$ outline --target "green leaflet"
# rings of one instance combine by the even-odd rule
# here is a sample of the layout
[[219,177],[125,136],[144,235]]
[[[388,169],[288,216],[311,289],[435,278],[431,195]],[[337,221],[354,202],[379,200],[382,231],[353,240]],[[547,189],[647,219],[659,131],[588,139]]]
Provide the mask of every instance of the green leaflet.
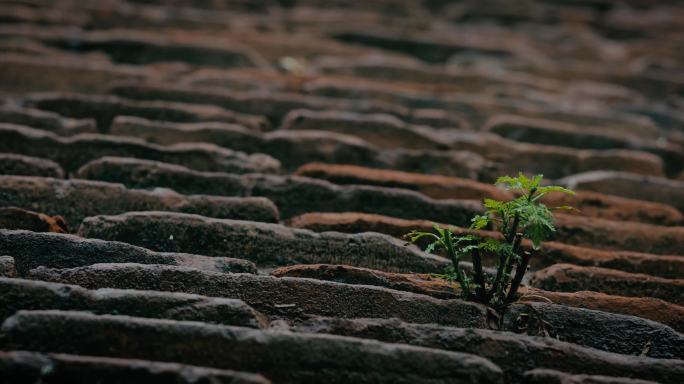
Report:
[[495,185],[500,186],[506,189],[514,189],[526,191],[529,191],[538,187],[544,175],[537,175],[531,178],[526,177],[522,172],[519,172],[518,177],[503,176],[498,178],[495,183]]
[[538,187],[534,198],[532,199],[536,201],[545,195],[551,192],[559,192],[571,195],[575,195],[575,192],[573,191],[560,186],[548,186],[544,187]]
[[473,229],[478,230],[484,228],[488,226],[490,221],[489,216],[485,215],[478,215],[472,218],[470,228]]
[[425,252],[429,254],[433,252],[441,243],[438,241],[437,241],[430,244],[426,247]]

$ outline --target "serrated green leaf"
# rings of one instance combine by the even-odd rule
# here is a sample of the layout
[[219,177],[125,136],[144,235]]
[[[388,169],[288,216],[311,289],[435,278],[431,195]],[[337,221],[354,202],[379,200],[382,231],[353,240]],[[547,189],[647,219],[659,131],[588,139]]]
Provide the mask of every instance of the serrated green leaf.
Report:
[[498,252],[501,246],[501,242],[497,240],[492,238],[489,238],[484,241],[478,244],[478,247],[483,250],[493,252]]
[[470,253],[472,251],[479,248],[477,244],[471,244],[459,249],[459,254],[462,255],[466,255]]
[[523,187],[519,179],[508,176],[502,176],[496,179],[495,185],[496,185],[505,189],[522,189]]
[[465,247],[466,247],[478,241],[479,237],[473,235],[467,234],[467,235],[456,237],[453,240],[454,249],[459,250],[457,249],[462,249],[461,244],[465,243]]
[[418,241],[420,239],[424,237],[431,237],[436,239],[439,240],[439,237],[433,233],[429,232],[425,232],[413,231],[405,235],[410,241],[414,243]]
[[575,192],[569,189],[559,186],[546,186],[542,187],[539,187],[536,192],[535,197],[532,199],[536,201],[545,195],[552,192],[557,192],[564,193],[570,195],[575,195]]
[[488,198],[484,198],[483,203],[484,207],[490,210],[499,210],[504,208],[505,206],[505,202],[500,201]]
[[544,187],[540,187],[539,189],[540,191],[549,192],[560,192],[565,193],[570,195],[574,195],[576,194],[574,191],[564,187],[558,186],[546,186]]
[[441,243],[440,241],[436,241],[432,243],[431,243],[426,247],[425,252],[429,254],[433,252]]
[[550,210],[544,204],[531,204],[525,214],[522,221],[522,225],[524,229],[524,236],[532,240],[534,249],[539,249],[542,240],[546,240],[555,230],[553,222],[553,217]]
[[433,227],[437,233],[438,233],[440,237],[444,237],[444,233],[445,229],[441,228],[438,224],[434,223],[433,222]]
[[546,231],[542,227],[536,226],[531,226],[525,229],[525,235],[532,241],[533,245],[533,249],[538,250],[541,248],[541,242],[546,239]]
[[540,183],[543,178],[543,175],[541,174],[538,175],[534,176],[530,182],[530,184],[528,188],[526,189],[530,190],[534,188],[537,188],[537,190]]
[[486,227],[489,223],[489,217],[485,215],[477,215],[471,219],[471,223],[470,228],[473,229],[478,230]]

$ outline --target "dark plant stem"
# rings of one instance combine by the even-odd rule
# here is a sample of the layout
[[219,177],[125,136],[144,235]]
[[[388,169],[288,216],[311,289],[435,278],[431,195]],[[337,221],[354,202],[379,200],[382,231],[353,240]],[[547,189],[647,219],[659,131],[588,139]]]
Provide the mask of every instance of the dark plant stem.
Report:
[[498,265],[496,275],[493,282],[491,287],[487,294],[487,301],[491,301],[491,300],[498,289],[499,282],[502,276],[504,269],[505,256],[502,252],[499,256],[500,261]]
[[510,273],[511,267],[509,267],[513,264],[512,260],[512,255],[510,254],[506,256],[502,275],[500,280],[499,280],[496,292],[496,300],[497,304],[501,303],[502,299],[503,293],[507,284],[507,277]]
[[464,297],[471,297],[471,293],[469,288],[464,279],[463,273],[460,267],[457,262],[453,264],[455,264],[455,268],[457,276],[457,278],[461,286],[463,293]]
[[477,285],[476,290],[476,294],[480,302],[486,303],[487,301],[485,287],[485,282],[480,253],[478,249],[474,249],[472,253],[473,266],[474,272],[474,280]]
[[464,297],[470,297],[471,295],[470,289],[465,281],[463,274],[459,265],[459,259],[455,251],[450,237],[449,236],[445,243],[447,251],[452,260],[452,263],[456,271],[457,279],[461,287]]
[[523,236],[523,234],[521,233],[517,233],[513,241],[512,248],[513,253],[517,254],[519,252],[521,243]]
[[[510,303],[514,298],[524,275],[527,269],[530,257],[530,252],[523,252],[520,262],[517,266],[516,273],[503,303],[504,304]],[[512,252],[517,255],[519,251],[523,235],[517,232],[520,217],[517,213],[514,220],[515,226],[507,235],[507,240],[512,240]],[[501,297],[509,282],[501,282],[499,287],[498,296]],[[513,262],[506,264],[505,275],[509,277],[512,270]],[[536,192],[536,188],[532,188],[527,195],[528,202],[532,201],[533,196]]]
[[[494,282],[488,294],[488,300],[491,300],[495,294],[499,297],[503,296],[503,292],[507,286],[507,281],[504,281],[505,276],[509,276],[512,270],[513,264],[509,257],[501,253],[499,259],[499,265],[497,269],[497,274]],[[520,214],[516,212],[512,223],[505,235],[505,239],[507,243],[511,244],[513,253],[517,254],[522,237],[522,235],[517,232],[520,221]],[[526,197],[528,201],[531,201],[536,192],[536,188],[531,189]]]
[[[512,243],[512,240],[513,241],[519,225],[520,219],[520,214],[516,213],[512,224],[507,234],[506,235],[505,239],[507,243]],[[530,198],[529,196],[528,199]]]
[[[497,297],[502,297],[504,292],[508,285],[511,272],[515,263],[511,258],[510,254],[506,261],[505,266],[504,273],[497,292]],[[513,239],[512,250],[513,256],[518,254],[523,234],[517,233]]]
[[[522,238],[522,234],[521,233],[517,233],[514,238],[513,240],[512,247],[512,253],[515,255],[519,254],[518,253]],[[514,263],[511,261],[506,264],[505,268],[506,274],[510,274],[512,270],[513,266]]]
[[526,251],[527,252],[523,252],[522,259],[520,265],[517,267],[515,275],[511,283],[510,289],[505,300],[506,304],[512,303],[516,295],[522,280],[527,269],[528,265],[531,255],[531,253]]
[[[504,272],[510,273],[511,269],[506,266],[511,263],[509,259],[503,252],[500,252],[499,257],[499,262],[495,279],[490,290],[487,295],[488,301],[492,299],[496,293],[500,293],[500,288],[503,283]],[[515,250],[515,243],[517,238],[518,240],[517,231],[520,220],[520,215],[516,213],[511,227],[505,238],[507,243],[510,243]],[[527,199],[531,198],[529,195]]]

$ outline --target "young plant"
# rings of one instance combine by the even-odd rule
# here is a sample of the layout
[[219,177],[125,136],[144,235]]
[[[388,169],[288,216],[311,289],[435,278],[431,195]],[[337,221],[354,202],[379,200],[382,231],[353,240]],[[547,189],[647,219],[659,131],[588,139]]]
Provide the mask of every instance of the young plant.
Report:
[[[501,201],[490,199],[484,199],[485,214],[472,217],[470,229],[475,230],[490,228],[498,230],[501,234],[500,238],[483,238],[472,233],[468,233],[458,236],[449,229],[434,225],[434,232],[425,232],[413,231],[406,236],[413,243],[426,237],[431,241],[426,248],[426,253],[441,250],[450,258],[452,265],[446,269],[446,279],[458,281],[464,298],[499,309],[513,302],[531,257],[531,252],[522,249],[521,245],[522,239],[530,239],[533,251],[539,250],[542,242],[555,232],[552,210],[573,208],[565,206],[548,208],[539,200],[548,193],[556,192],[575,194],[571,190],[558,186],[540,186],[543,175],[539,175],[529,178],[520,172],[518,177],[503,176],[497,179],[495,185],[518,193],[519,197],[509,201]],[[498,260],[495,274],[486,273],[483,268],[482,261],[485,255]],[[468,272],[462,270],[459,264],[465,258],[470,258],[473,266],[472,271]]]

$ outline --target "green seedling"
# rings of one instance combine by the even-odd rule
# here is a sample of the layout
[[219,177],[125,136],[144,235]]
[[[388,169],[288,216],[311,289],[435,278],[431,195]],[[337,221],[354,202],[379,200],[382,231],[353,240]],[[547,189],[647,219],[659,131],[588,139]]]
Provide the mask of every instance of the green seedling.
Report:
[[[509,201],[501,201],[490,199],[484,199],[485,213],[472,218],[469,232],[463,235],[457,235],[450,229],[434,225],[434,232],[413,231],[405,236],[412,242],[425,238],[431,241],[424,251],[429,252],[443,251],[453,264],[447,268],[445,278],[458,282],[464,298],[487,305],[498,310],[506,306],[516,300],[517,292],[529,263],[532,253],[540,249],[542,241],[548,239],[555,231],[554,220],[552,212],[559,209],[573,209],[567,206],[547,207],[539,200],[548,193],[557,192],[575,195],[573,191],[559,186],[540,186],[543,176],[539,175],[529,178],[519,172],[518,177],[503,176],[497,179],[495,185],[518,193],[519,197]],[[486,257],[498,260],[495,274],[486,273],[481,262]],[[491,229],[499,230],[501,235],[500,239],[482,237],[475,234],[474,230]],[[465,271],[459,266],[460,262],[467,259],[472,261],[472,271]],[[522,250],[521,243],[523,239],[529,239],[532,244],[532,251]]]

